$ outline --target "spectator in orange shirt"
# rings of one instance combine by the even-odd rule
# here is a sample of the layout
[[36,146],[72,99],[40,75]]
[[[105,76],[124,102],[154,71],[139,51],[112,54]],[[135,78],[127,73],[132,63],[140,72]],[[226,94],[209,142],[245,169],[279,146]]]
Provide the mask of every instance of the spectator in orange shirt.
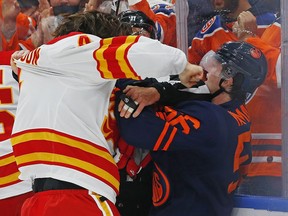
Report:
[[1,37],[0,50],[6,51],[13,50],[19,50],[20,48],[19,43],[28,39],[35,30],[37,22],[34,15],[36,11],[37,13],[39,2],[34,0],[25,1],[25,5],[21,0],[18,4],[18,0],[0,0],[0,15]]
[[275,22],[276,18],[275,13],[271,12],[264,11],[260,11],[250,5],[248,0],[236,0],[232,1],[228,0],[225,0],[225,5],[223,9],[229,11],[229,14],[220,14],[213,17],[208,21],[196,35],[193,39],[190,46],[188,50],[188,58],[190,63],[198,64],[203,56],[210,50],[216,50],[224,43],[228,41],[238,41],[239,39],[235,35],[232,30],[233,25],[237,19],[238,15],[243,11],[247,11],[248,10],[252,12],[254,16],[256,16],[258,28],[257,29],[257,35],[261,36],[267,27],[271,24]]
[[0,0],[0,4],[1,34],[1,50],[15,50],[18,45],[18,35],[17,31],[16,22],[17,17],[20,12],[20,8],[18,2],[15,0]]
[[282,173],[281,142],[282,144],[281,135],[281,68],[280,64],[281,54],[280,46],[281,38],[281,27],[280,22],[277,21],[266,29],[261,38],[256,36],[252,37],[248,32],[252,30],[255,34],[257,28],[256,19],[250,12],[246,11],[241,13],[238,18],[237,26],[234,26],[235,30],[239,32],[238,37],[243,40],[252,44],[263,52],[267,60],[268,66],[268,72],[264,82],[258,89],[254,95],[253,94],[247,104],[247,108],[250,114],[252,125],[251,124],[252,138],[252,162],[249,169],[247,177],[243,182],[239,190],[240,193],[252,195],[271,196],[281,196],[282,192]]

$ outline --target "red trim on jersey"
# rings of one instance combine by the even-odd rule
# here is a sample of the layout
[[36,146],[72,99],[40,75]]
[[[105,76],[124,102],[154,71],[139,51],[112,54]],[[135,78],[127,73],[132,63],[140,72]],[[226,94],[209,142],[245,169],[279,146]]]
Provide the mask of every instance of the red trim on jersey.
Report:
[[61,36],[57,37],[53,39],[46,43],[49,44],[53,44],[65,38],[76,35],[80,34],[84,34],[81,32],[71,32],[71,33]]
[[[32,163],[37,163],[38,160],[42,160],[46,161],[44,157],[41,157],[41,154],[44,153],[55,154],[68,157],[75,158],[77,155],[77,159],[83,161],[87,162],[104,170],[109,170],[110,173],[116,172],[116,166],[105,158],[101,157],[101,155],[96,155],[92,153],[82,150],[80,146],[79,145],[79,149],[71,146],[68,146],[64,144],[59,142],[55,142],[48,140],[32,140],[30,141],[29,141],[17,144],[14,148],[17,153],[17,158],[19,155],[23,155],[27,154],[27,147],[29,150],[29,152],[38,153],[39,157],[35,158]],[[53,163],[58,164],[58,162],[51,162],[53,165]],[[95,161],[97,161],[97,165],[96,166]],[[93,147],[96,148],[98,147]]]
[[34,164],[50,164],[77,170],[102,181],[118,192],[119,178],[118,168],[113,159],[113,158],[107,149],[94,143],[73,136],[49,129],[34,129],[20,132],[12,135],[12,143],[18,167],[28,166]]
[[12,51],[1,51],[0,55],[1,55],[0,61],[0,65],[10,65],[10,63],[11,55],[16,51],[14,50]]
[[20,173],[16,164],[15,159],[13,153],[9,153],[0,157],[0,188],[3,187],[5,187],[16,183],[21,181],[17,178]]
[[[16,164],[15,159],[13,162],[0,167],[0,178],[2,178],[6,176],[8,176],[15,173],[19,172]],[[0,186],[2,183],[3,179],[0,180]],[[13,158],[14,160],[14,157]]]
[[109,79],[122,78],[126,78],[141,79],[134,70],[129,61],[127,55],[129,50],[132,46],[134,44],[139,40],[139,36],[120,36],[118,37],[102,39],[100,42],[100,46],[93,54],[94,58],[97,63],[97,70],[101,73],[101,77]]

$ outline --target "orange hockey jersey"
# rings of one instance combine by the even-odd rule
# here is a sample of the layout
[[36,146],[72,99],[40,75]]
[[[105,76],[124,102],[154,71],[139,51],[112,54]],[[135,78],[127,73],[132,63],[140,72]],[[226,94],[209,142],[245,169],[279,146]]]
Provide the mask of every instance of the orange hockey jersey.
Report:
[[[198,64],[202,58],[208,51],[213,50],[217,50],[220,46],[226,42],[231,41],[237,41],[238,39],[232,31],[233,22],[226,23],[223,17],[218,15],[210,19],[202,28],[196,35],[192,40],[191,45],[188,49],[188,59],[190,63]],[[269,25],[275,21],[276,17],[273,13],[266,13],[255,17],[258,25],[258,36],[261,36],[268,25]]]
[[[275,48],[280,41],[276,41],[273,39],[281,37],[281,33],[280,24],[275,23],[275,24],[268,28],[261,39],[257,38],[250,38],[246,41],[262,50],[268,62],[268,73],[265,81],[258,89],[254,96],[247,105],[250,114],[252,125],[252,151],[253,157],[248,176],[275,176],[280,177],[282,165],[281,164],[281,87],[281,76],[280,59],[281,57],[279,48]],[[277,27],[278,25],[278,29],[274,29]]]

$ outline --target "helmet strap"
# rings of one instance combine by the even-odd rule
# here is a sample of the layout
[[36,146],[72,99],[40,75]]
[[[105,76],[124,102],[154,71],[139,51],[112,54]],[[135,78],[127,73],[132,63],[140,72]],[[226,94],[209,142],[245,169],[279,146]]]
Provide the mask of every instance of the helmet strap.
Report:
[[115,14],[116,14],[116,17],[118,15],[120,6],[120,1],[122,0],[118,0],[117,2]]
[[212,94],[211,95],[212,98],[215,98],[216,97],[223,92],[229,93],[222,87],[222,83],[226,80],[222,79],[221,79],[219,83],[219,90],[218,90]]

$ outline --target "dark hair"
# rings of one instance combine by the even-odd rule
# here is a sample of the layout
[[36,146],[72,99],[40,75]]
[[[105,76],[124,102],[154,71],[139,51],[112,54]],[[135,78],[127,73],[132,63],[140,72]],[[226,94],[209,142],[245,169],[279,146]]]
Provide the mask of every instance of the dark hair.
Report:
[[[241,101],[244,102],[248,99],[247,96],[247,92],[243,91],[241,87],[245,79],[243,74],[239,73],[237,73],[233,78],[233,84],[230,93],[229,93],[232,99],[236,98]],[[248,98],[250,96],[249,94]]]
[[56,29],[53,35],[56,37],[68,34],[71,32],[79,32],[96,35],[101,38],[105,38],[123,35],[128,35],[132,34],[131,26],[126,23],[120,22],[117,17],[111,14],[104,13],[97,11],[87,11],[85,12],[81,12],[69,15],[65,15],[60,25]]

